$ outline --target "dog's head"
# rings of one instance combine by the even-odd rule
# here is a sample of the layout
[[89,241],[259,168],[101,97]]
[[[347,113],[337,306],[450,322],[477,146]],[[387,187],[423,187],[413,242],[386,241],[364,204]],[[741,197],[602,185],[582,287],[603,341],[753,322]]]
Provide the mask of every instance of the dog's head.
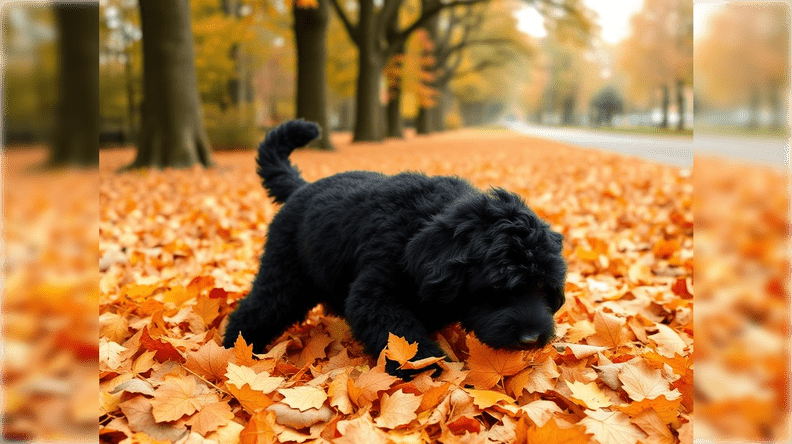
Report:
[[481,341],[495,348],[513,347],[519,348],[544,346],[554,337],[553,314],[563,306],[566,263],[562,255],[562,235],[552,230],[516,195],[501,189],[494,189],[488,194],[471,196],[461,199],[431,221],[409,242],[405,251],[405,262],[419,285],[419,295],[424,300],[452,304],[462,308],[461,324],[474,332]]

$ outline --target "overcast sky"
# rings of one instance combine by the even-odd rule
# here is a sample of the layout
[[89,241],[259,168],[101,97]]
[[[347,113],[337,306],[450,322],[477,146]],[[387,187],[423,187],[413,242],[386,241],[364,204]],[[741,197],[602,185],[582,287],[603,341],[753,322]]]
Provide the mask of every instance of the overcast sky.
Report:
[[[630,18],[642,8],[643,0],[584,0],[585,5],[599,14],[598,22],[601,27],[601,36],[606,43],[613,44],[628,36],[630,32]],[[544,37],[546,33],[541,16],[532,8],[527,8],[517,14],[519,22],[518,26],[523,31],[535,37]]]

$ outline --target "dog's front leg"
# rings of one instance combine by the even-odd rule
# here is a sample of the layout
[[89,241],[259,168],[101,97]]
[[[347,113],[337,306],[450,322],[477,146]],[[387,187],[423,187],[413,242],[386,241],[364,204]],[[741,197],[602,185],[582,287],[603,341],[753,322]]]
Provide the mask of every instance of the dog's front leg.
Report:
[[[363,273],[354,281],[345,304],[345,315],[356,338],[364,344],[366,352],[377,357],[387,345],[389,333],[403,337],[409,342],[418,342],[418,351],[414,360],[435,356],[445,356],[445,354],[431,338],[425,326],[412,311],[407,308],[396,290],[397,286],[393,279],[380,273]],[[401,370],[398,363],[388,360],[385,368],[390,374],[409,380],[416,374],[428,370]],[[435,376],[439,375],[441,368],[435,365],[429,368]]]

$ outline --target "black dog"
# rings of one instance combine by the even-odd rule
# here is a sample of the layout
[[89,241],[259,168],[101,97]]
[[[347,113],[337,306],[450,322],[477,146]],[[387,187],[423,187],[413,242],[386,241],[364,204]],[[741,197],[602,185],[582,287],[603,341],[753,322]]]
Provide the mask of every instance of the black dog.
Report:
[[[294,120],[270,132],[259,148],[257,162],[264,185],[276,202],[285,203],[271,223],[259,271],[250,291],[232,314],[225,335],[225,347],[232,347],[239,333],[259,352],[288,326],[303,319],[307,311],[321,302],[330,310],[344,315],[357,339],[364,343],[366,351],[376,357],[386,345],[389,332],[419,344],[417,359],[444,355],[429,334],[456,321],[492,348],[525,348],[545,346],[554,336],[553,314],[563,305],[566,263],[561,254],[563,237],[535,215],[516,195],[497,188],[483,194],[463,179],[406,173],[390,176],[373,172],[356,171],[337,174],[308,184],[288,159],[289,153],[320,135],[316,124]],[[388,362],[389,373],[407,378],[414,373],[397,369],[396,362]]]

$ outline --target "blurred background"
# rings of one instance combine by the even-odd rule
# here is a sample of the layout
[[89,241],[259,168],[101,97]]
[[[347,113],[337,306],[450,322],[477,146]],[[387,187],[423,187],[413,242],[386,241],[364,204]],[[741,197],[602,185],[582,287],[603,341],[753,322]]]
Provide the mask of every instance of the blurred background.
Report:
[[[97,2],[6,2],[2,3],[3,109],[3,379],[3,432],[6,439],[95,437],[97,334],[98,199],[85,198],[98,188],[99,148],[131,147],[137,152],[131,167],[212,165],[212,152],[254,148],[268,129],[297,117],[320,122],[325,130],[315,148],[333,150],[330,132],[340,132],[357,141],[409,138],[468,126],[501,127],[544,138],[611,150],[694,169],[696,252],[696,313],[697,375],[697,436],[708,439],[733,438],[768,440],[788,435],[788,313],[789,5],[785,2],[695,2],[688,0],[294,0],[104,0]],[[708,379],[724,385],[699,385]]]

